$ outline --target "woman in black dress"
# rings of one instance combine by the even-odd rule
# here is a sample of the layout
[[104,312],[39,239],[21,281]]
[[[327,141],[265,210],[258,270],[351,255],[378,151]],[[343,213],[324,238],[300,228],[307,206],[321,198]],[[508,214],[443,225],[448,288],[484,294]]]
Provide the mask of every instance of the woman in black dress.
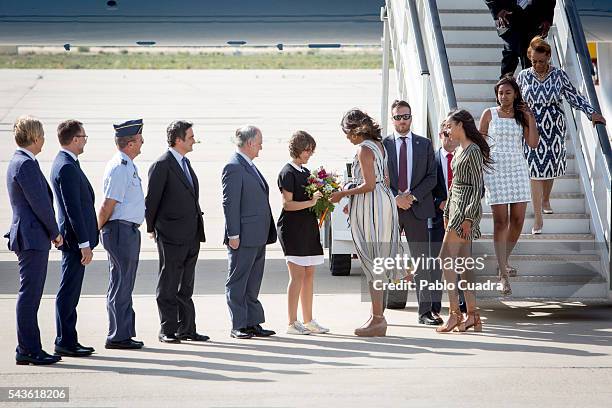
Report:
[[[318,223],[315,213],[309,210],[323,194],[316,192],[311,199],[304,190],[311,171],[303,167],[315,151],[316,141],[306,131],[297,131],[291,138],[289,144],[289,152],[292,160],[283,167],[278,178],[278,186],[281,191],[283,200],[283,208],[277,224],[279,240],[283,249],[288,267],[290,278],[287,290],[288,298],[288,310],[289,324],[287,334],[327,333],[329,329],[319,325],[312,317],[313,289],[313,282],[315,266],[324,262],[323,250],[321,246]],[[297,319],[297,301],[301,301],[303,323]]]

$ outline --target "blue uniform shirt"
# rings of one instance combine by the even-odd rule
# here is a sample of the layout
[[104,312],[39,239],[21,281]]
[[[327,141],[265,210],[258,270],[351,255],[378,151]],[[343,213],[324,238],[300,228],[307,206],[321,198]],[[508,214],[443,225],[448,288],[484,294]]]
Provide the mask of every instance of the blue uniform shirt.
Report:
[[109,220],[122,220],[132,222],[138,224],[142,224],[145,216],[145,200],[141,182],[137,169],[132,160],[124,153],[120,151],[108,162],[105,170],[104,179],[104,197],[117,201]]

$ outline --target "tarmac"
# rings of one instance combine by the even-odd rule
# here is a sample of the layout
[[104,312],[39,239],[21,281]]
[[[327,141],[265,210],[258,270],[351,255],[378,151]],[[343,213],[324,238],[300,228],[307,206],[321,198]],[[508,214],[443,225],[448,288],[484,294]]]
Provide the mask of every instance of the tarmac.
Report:
[[[0,87],[0,174],[3,178],[14,147],[10,129],[15,118],[28,112],[44,122],[47,142],[39,158],[46,175],[58,147],[54,130],[60,120],[72,117],[83,121],[89,140],[81,162],[96,191],[100,205],[103,166],[114,152],[111,123],[141,117],[145,120],[143,153],[136,161],[145,184],[148,166],[165,151],[165,126],[177,117],[194,121],[195,136],[202,140],[190,157],[204,188],[201,197],[208,240],[202,247],[196,273],[195,301],[198,331],[212,337],[208,343],[164,344],[156,341],[160,323],[154,298],[158,258],[152,242],[145,235],[134,296],[138,338],[146,343],[140,351],[105,350],[104,343],[108,323],[105,302],[108,274],[105,252],[96,249],[93,263],[87,268],[78,314],[79,341],[98,350],[90,358],[67,358],[52,367],[16,366],[14,361],[15,333],[15,296],[19,282],[14,255],[6,250],[0,251],[0,319],[4,324],[0,339],[0,387],[69,387],[69,402],[0,402],[0,406],[51,407],[235,407],[371,406],[448,407],[605,407],[612,396],[612,305],[574,302],[515,302],[489,301],[480,305],[485,331],[442,335],[419,324],[413,298],[405,310],[387,310],[388,332],[385,338],[356,338],[352,332],[369,318],[369,303],[362,298],[359,264],[354,260],[351,277],[332,277],[326,263],[317,269],[315,280],[315,319],[332,330],[326,335],[294,336],[285,334],[287,269],[278,244],[269,247],[261,298],[266,312],[266,327],[279,333],[267,339],[236,340],[229,337],[230,324],[224,294],[227,260],[221,241],[223,235],[219,171],[233,150],[229,138],[242,123],[253,123],[263,130],[264,148],[256,163],[271,185],[288,157],[286,143],[293,130],[307,129],[319,143],[310,168],[323,164],[329,169],[342,170],[351,159],[355,151],[338,128],[343,111],[358,105],[379,118],[380,71],[118,71],[4,70]],[[53,251],[39,317],[43,347],[52,352],[55,333],[54,298],[59,282],[59,252]],[[0,225],[8,228],[11,216],[6,189],[0,189]],[[270,202],[276,217],[280,210],[280,195],[272,190]]]

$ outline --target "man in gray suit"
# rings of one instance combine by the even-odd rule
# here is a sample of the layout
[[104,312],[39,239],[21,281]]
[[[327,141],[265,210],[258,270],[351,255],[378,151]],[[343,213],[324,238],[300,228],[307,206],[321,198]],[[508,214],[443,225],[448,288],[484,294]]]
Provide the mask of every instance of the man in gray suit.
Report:
[[[382,141],[388,153],[388,165],[391,191],[395,194],[399,215],[400,231],[404,233],[413,259],[420,257],[424,263],[429,255],[428,246],[428,218],[434,217],[435,213],[432,192],[437,183],[437,169],[431,141],[426,138],[413,134],[410,129],[412,118],[410,105],[406,101],[397,100],[392,103],[391,111],[393,120],[394,132]],[[436,325],[441,324],[443,320],[433,317],[431,306],[431,294],[427,287],[420,291],[421,282],[431,282],[429,269],[425,266],[416,269],[414,276],[418,306],[419,324]],[[387,306],[392,309],[403,309],[406,303],[407,291],[390,291]]]
[[253,162],[262,148],[262,132],[254,126],[248,125],[236,130],[235,139],[237,150],[223,170],[222,174],[223,204],[225,223],[224,244],[228,246],[229,268],[226,284],[226,297],[232,321],[231,337],[242,339],[257,337],[266,337],[276,333],[271,330],[265,330],[260,326],[265,320],[263,308],[258,298],[264,270],[266,245],[275,242],[277,238],[275,225],[269,203],[269,186]]

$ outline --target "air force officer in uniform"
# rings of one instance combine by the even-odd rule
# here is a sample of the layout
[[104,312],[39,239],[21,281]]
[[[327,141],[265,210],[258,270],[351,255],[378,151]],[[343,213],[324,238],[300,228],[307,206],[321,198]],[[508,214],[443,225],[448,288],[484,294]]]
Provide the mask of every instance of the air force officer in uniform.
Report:
[[132,292],[134,287],[139,259],[141,240],[140,233],[138,229],[144,220],[145,212],[145,199],[138,171],[133,161],[139,154],[144,140],[142,136],[143,122],[139,119],[115,125],[115,141],[118,151],[106,166],[104,177],[104,201],[98,215],[98,224],[101,230],[101,241],[108,254],[110,266],[110,280],[107,296],[107,307],[109,318],[109,329],[105,349],[142,349],[143,343],[132,338],[136,336],[135,325],[135,315],[132,304]]
[[52,241],[58,248],[63,242],[55,218],[52,193],[35,157],[42,149],[44,142],[44,134],[42,124],[37,120],[30,117],[21,117],[14,123],[14,135],[18,148],[7,167],[7,186],[13,215],[10,230],[5,236],[9,239],[9,250],[14,251],[18,259],[20,285],[16,307],[18,345],[16,351],[16,363],[25,365],[30,364],[39,365],[52,364],[60,361],[61,357],[47,354],[42,348],[37,318],[38,311],[46,277],[49,252]]
[[248,125],[237,129],[235,136],[236,152],[222,171],[223,206],[225,221],[225,229],[224,244],[228,246],[229,268],[226,284],[226,297],[232,321],[231,337],[243,339],[255,336],[264,337],[276,334],[271,330],[265,330],[260,326],[265,320],[263,307],[258,299],[264,269],[266,245],[276,241],[276,230],[269,203],[269,186],[253,162],[262,148],[262,133],[257,127]]

